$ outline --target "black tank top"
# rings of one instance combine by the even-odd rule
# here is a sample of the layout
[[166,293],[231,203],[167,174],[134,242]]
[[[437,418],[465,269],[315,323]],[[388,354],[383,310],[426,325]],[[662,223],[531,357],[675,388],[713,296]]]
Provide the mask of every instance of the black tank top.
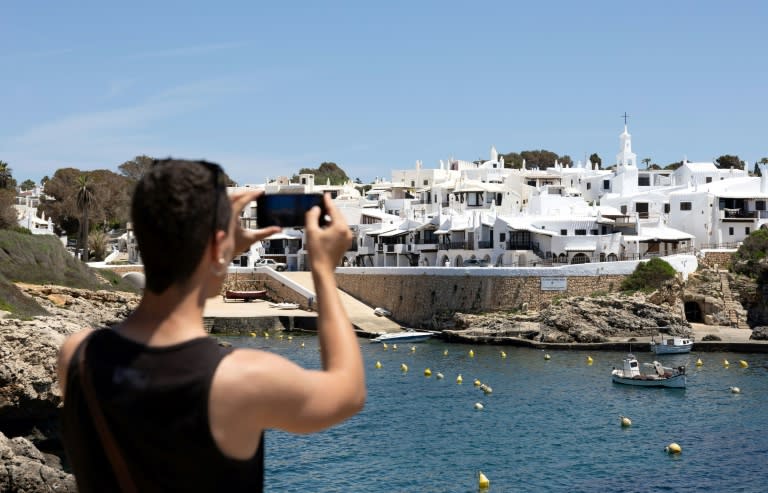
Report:
[[[221,348],[213,338],[198,338],[168,347],[148,347],[125,338],[110,329],[101,329],[90,335],[86,353],[86,370],[92,375],[95,392],[109,427],[129,467],[131,476],[141,492],[177,491],[181,492],[238,491],[263,492],[264,443],[262,435],[258,451],[250,460],[230,459],[220,452],[211,434],[208,415],[208,399],[213,375],[219,363],[232,350]],[[81,345],[71,360],[68,371],[62,428],[65,448],[81,493],[119,491],[110,463],[105,455],[81,388],[78,361]]]

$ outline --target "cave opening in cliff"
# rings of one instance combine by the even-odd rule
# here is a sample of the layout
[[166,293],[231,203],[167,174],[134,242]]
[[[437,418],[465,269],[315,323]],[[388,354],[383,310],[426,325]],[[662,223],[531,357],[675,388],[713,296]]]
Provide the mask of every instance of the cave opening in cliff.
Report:
[[689,301],[684,303],[685,309],[685,314],[687,322],[699,323],[703,323],[702,311],[698,303],[694,301]]

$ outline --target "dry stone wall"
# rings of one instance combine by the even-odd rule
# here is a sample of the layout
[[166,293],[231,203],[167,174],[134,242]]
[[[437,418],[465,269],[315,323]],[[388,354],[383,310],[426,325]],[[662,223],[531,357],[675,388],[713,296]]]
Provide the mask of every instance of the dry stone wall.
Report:
[[401,275],[389,273],[376,274],[337,273],[336,277],[340,288],[351,295],[372,306],[385,308],[391,311],[395,320],[408,325],[415,325],[445,311],[475,312],[503,310],[539,310],[549,305],[553,300],[577,296],[588,296],[599,292],[603,293],[616,292],[625,276],[616,274],[599,276],[565,276],[566,289],[558,291],[542,290],[541,276],[514,276],[427,275]]

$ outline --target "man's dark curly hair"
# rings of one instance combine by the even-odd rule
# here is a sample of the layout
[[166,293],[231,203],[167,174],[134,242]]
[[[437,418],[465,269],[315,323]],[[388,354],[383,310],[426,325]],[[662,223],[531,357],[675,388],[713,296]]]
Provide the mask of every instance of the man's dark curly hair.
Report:
[[227,231],[231,215],[231,207],[226,192],[223,172],[218,165],[204,161],[191,161],[167,159],[155,161],[152,166],[137,183],[133,197],[131,212],[135,235],[144,265],[147,290],[160,294],[173,284],[182,284],[188,280],[197,267],[207,246],[212,240],[215,229]]

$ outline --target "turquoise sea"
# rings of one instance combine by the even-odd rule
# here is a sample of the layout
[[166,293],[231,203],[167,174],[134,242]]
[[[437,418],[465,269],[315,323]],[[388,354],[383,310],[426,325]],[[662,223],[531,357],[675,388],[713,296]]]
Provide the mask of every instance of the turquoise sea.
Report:
[[[449,344],[438,341],[401,346],[394,351],[360,338],[367,371],[368,400],[362,413],[329,431],[301,436],[271,430],[266,437],[266,490],[272,492],[478,492],[477,472],[481,470],[491,481],[490,492],[595,491],[768,492],[768,354],[707,353],[658,357],[668,366],[689,365],[687,390],[626,387],[610,382],[610,370],[625,356],[618,352],[551,351],[548,362],[540,350],[493,346]],[[307,367],[320,367],[316,336],[294,334],[293,339],[230,338],[234,346],[263,348],[285,356]],[[668,455],[663,448],[673,441],[683,446],[681,455]],[[493,388],[488,396],[472,384],[476,378]],[[621,428],[619,415],[630,416],[633,426]],[[636,352],[641,363],[652,361],[652,353]],[[738,366],[741,358],[749,363],[748,369]],[[735,385],[741,389],[740,395],[728,390]],[[694,363],[700,357],[705,364],[698,369]],[[432,377],[424,377],[426,367],[432,370]],[[460,386],[455,380],[460,373],[464,380]],[[410,368],[406,373],[400,369],[403,362]],[[485,409],[474,409],[479,401]]]

